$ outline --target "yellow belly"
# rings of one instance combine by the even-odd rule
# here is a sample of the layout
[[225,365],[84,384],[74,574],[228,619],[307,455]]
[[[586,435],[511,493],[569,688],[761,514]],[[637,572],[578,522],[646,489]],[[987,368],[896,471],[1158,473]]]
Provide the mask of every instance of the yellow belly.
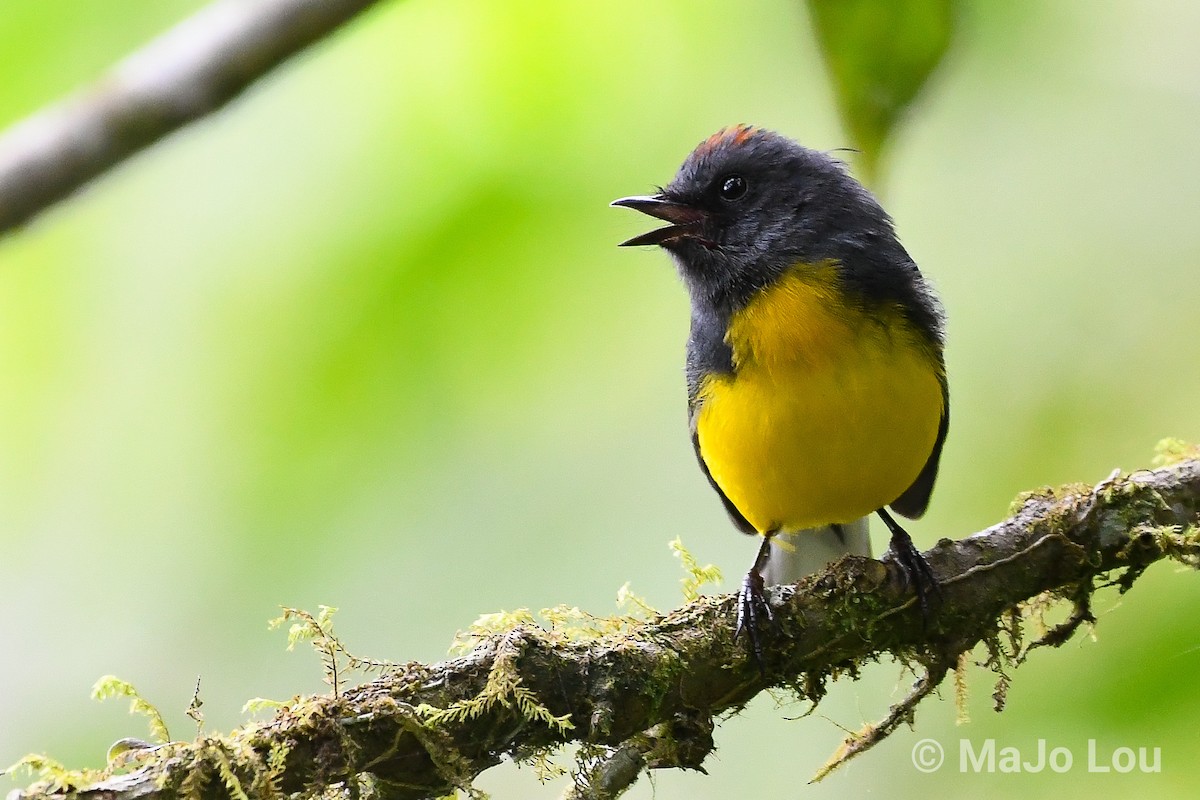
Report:
[[895,309],[875,310],[869,315],[846,305],[834,282],[832,268],[800,268],[760,295],[731,319],[726,339],[733,350],[735,374],[709,376],[701,385],[696,423],[700,452],[717,485],[759,532],[850,522],[892,502],[914,482],[933,449],[944,405],[934,347],[913,330]]

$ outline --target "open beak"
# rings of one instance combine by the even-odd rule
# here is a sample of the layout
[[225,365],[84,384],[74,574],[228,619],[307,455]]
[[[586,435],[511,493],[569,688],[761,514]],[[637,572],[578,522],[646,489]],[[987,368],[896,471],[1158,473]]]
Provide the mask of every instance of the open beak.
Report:
[[701,225],[708,215],[702,210],[671,200],[661,194],[650,196],[630,196],[613,201],[610,206],[629,207],[655,218],[666,221],[672,224],[634,237],[620,243],[619,246],[659,245],[682,238],[691,237],[699,237]]

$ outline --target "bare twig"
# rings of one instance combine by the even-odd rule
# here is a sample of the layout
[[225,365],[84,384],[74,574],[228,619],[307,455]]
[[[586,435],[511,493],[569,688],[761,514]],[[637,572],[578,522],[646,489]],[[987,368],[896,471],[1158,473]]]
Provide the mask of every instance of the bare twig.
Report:
[[[1191,460],[1090,486],[1078,486],[1031,495],[1010,519],[959,541],[942,540],[925,554],[943,586],[943,602],[927,625],[894,563],[847,557],[798,585],[769,589],[776,625],[763,627],[764,658],[761,670],[733,638],[734,596],[704,597],[623,633],[578,641],[531,625],[486,638],[467,656],[431,665],[411,664],[339,695],[296,699],[269,722],[240,729],[229,736],[167,745],[145,756],[136,772],[95,781],[64,777],[28,788],[21,799],[158,800],[224,796],[235,782],[252,796],[358,787],[364,779],[388,800],[433,797],[468,785],[474,776],[508,756],[521,758],[570,742],[582,743],[592,761],[574,797],[605,798],[631,784],[642,766],[699,768],[712,747],[712,717],[739,708],[769,686],[789,686],[816,702],[829,679],[854,674],[862,662],[888,653],[925,670],[913,691],[883,722],[847,744],[852,756],[912,717],[916,704],[934,689],[960,655],[983,641],[994,654],[1013,633],[1012,608],[1050,591],[1073,602],[1080,622],[1091,616],[1083,594],[1111,572],[1137,577],[1150,563],[1167,558],[1193,566],[1200,557],[1200,460]],[[1004,668],[1016,667],[1014,652],[1005,652]],[[1074,625],[1045,643],[1059,645]]]
[[881,722],[867,725],[862,730],[848,735],[829,761],[816,772],[811,781],[817,783],[850,759],[867,751],[891,734],[903,723],[912,724],[916,706],[937,689],[950,668],[949,664],[939,661],[926,668],[924,673],[919,677],[908,694],[898,703],[890,708],[888,715]]
[[284,60],[322,38],[376,2],[372,0],[219,0],[125,59],[93,85],[15,125],[0,136],[0,234],[18,226],[120,162],[182,126],[220,108]]

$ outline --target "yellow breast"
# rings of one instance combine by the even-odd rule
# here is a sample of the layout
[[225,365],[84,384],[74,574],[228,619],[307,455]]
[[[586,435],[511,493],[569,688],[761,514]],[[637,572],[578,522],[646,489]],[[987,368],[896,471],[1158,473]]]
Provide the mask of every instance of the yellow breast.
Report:
[[934,345],[913,329],[896,308],[871,309],[870,314],[848,304],[838,285],[832,265],[798,267],[757,296],[730,320],[726,340],[733,352],[734,375],[711,375],[701,383],[696,424],[700,452],[716,483],[751,524],[761,532],[852,521],[892,502],[914,482],[934,447],[944,403]]

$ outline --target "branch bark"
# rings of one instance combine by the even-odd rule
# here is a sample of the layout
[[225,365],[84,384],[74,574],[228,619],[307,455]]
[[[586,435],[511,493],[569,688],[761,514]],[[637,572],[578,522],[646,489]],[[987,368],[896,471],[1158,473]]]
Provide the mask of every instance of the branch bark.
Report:
[[328,35],[377,1],[373,0],[221,0],[205,8],[115,66],[111,72],[87,88],[13,126],[0,137],[0,234],[15,228],[117,164],[184,125],[221,108],[259,78],[296,53]]
[[[269,722],[248,726],[230,735],[168,745],[148,754],[135,771],[77,786],[32,785],[17,800],[122,800],[226,797],[234,783],[252,797],[294,792],[316,793],[340,786],[358,790],[364,775],[376,795],[390,799],[437,797],[468,784],[478,773],[508,757],[520,758],[573,741],[584,744],[585,778],[571,797],[610,797],[627,787],[644,767],[700,769],[712,746],[713,716],[741,707],[768,687],[789,687],[816,703],[829,679],[855,674],[857,664],[888,654],[925,669],[912,694],[878,726],[849,738],[834,764],[854,755],[912,717],[913,708],[951,669],[959,655],[983,641],[994,655],[1004,644],[1005,622],[1020,603],[1048,592],[1075,603],[1074,628],[1052,630],[1044,643],[1058,645],[1091,616],[1087,602],[1096,583],[1109,577],[1124,591],[1152,563],[1167,558],[1194,566],[1200,564],[1200,460],[1188,460],[1156,470],[1030,495],[1011,518],[960,541],[942,540],[925,554],[943,586],[943,601],[927,626],[895,563],[847,557],[795,586],[772,587],[768,595],[778,624],[762,629],[766,656],[762,673],[733,635],[734,595],[706,597],[613,636],[577,641],[535,626],[521,626],[485,639],[468,655],[434,664],[411,664],[335,696],[297,699]],[[1036,644],[1009,643],[1002,666],[1013,669]]]

